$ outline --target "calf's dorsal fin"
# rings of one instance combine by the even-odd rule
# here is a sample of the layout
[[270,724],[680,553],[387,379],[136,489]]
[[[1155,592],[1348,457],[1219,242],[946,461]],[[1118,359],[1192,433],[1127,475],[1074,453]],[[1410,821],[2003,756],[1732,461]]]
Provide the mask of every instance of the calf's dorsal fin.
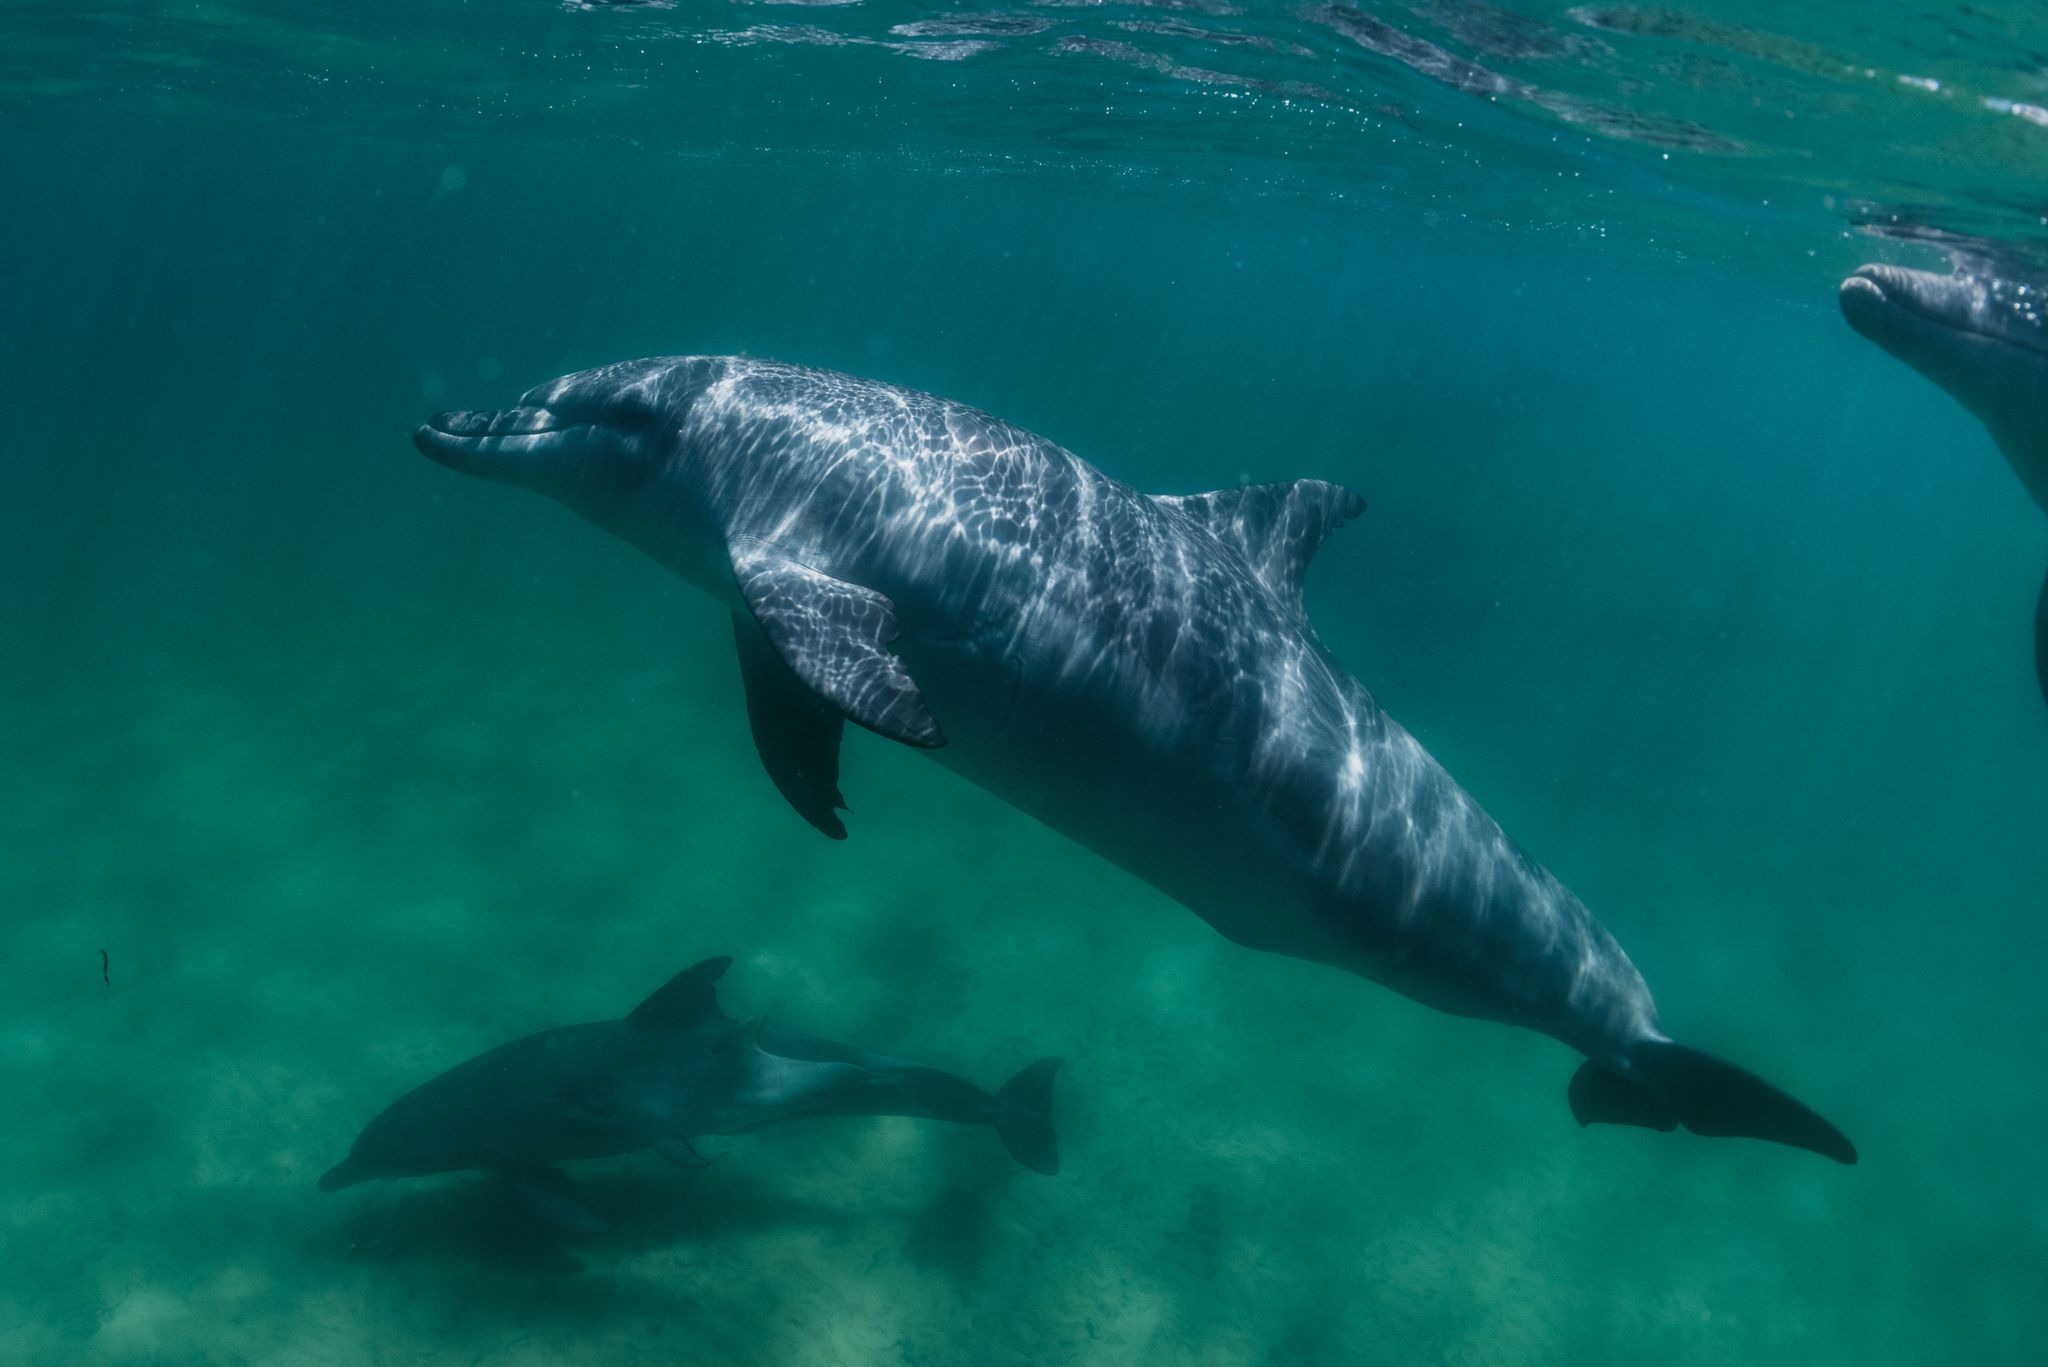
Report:
[[684,1028],[728,1019],[716,1000],[715,983],[733,963],[729,956],[718,956],[701,962],[677,974],[638,1005],[626,1018],[634,1024],[664,1028]]
[[1353,491],[1327,481],[1304,479],[1295,481],[1244,486],[1188,495],[1154,495],[1154,501],[1190,517],[1226,546],[1240,555],[1268,588],[1292,606],[1299,608],[1308,564],[1329,534],[1365,510],[1365,500]]

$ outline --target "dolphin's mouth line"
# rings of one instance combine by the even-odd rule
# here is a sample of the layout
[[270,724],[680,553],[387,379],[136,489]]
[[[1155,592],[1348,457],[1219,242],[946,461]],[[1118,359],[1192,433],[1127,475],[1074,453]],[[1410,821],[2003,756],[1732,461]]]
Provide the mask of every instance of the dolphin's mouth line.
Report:
[[463,440],[479,440],[496,437],[522,437],[554,435],[582,428],[601,425],[594,419],[567,416],[549,411],[540,421],[532,425],[520,425],[508,417],[526,410],[513,409],[488,412],[447,412],[433,415],[422,425],[422,429],[441,437]]
[[423,454],[442,463],[493,455],[534,458],[605,426],[594,420],[531,409],[515,409],[492,412],[448,412],[434,415],[413,431],[414,446]]
[[[1990,331],[1928,308],[1908,284],[1888,281],[1864,266],[1843,281],[1842,291],[1859,290],[1875,297],[1877,301],[1913,318],[1948,331],[2048,359],[2048,338],[2040,342]],[[1897,288],[1887,288],[1888,283],[1894,284]]]

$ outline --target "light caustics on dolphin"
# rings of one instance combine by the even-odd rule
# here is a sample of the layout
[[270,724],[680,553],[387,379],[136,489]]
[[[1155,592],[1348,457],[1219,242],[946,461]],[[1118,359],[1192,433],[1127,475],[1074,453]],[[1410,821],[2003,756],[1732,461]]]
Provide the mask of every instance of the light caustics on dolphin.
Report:
[[1444,1010],[1542,1030],[1587,1055],[1569,1094],[1578,1119],[1769,1139],[1854,1162],[1854,1148],[1832,1125],[1760,1078],[1666,1037],[1644,982],[1615,941],[1570,892],[1522,851],[1321,646],[1302,608],[1302,578],[1322,539],[1364,508],[1353,493],[1315,479],[1187,496],[1146,496],[1043,439],[958,403],[850,376],[740,358],[668,357],[621,363],[542,384],[506,412],[440,414],[414,434],[421,451],[453,469],[543,492],[640,549],[730,607],[753,735],[770,777],[799,813],[828,836],[843,837],[838,757],[844,719],[929,752],[944,765],[1164,890],[1239,944],[1346,968]]
[[[1954,273],[1942,274],[1882,264],[1865,265],[1840,284],[1839,301],[1844,317],[1858,331],[1947,391],[1982,422],[2036,503],[2048,513],[2048,282],[2004,274],[1992,265],[1959,255]],[[2048,577],[2036,601],[2035,642],[2036,674],[2044,700],[2048,700]]]
[[706,1165],[692,1141],[704,1135],[735,1135],[803,1117],[892,1115],[991,1125],[1018,1162],[1049,1175],[1059,1171],[1051,1102],[1059,1058],[1029,1064],[993,1095],[953,1074],[772,1026],[761,1017],[739,1022],[720,1008],[714,987],[732,961],[720,956],[680,972],[622,1019],[560,1027],[505,1043],[452,1068],[400,1097],[365,1126],[346,1159],[323,1175],[319,1187],[329,1191],[376,1179],[476,1169],[498,1173],[536,1211],[575,1232],[598,1233],[605,1224],[578,1201],[556,1163],[652,1149],[682,1167]]

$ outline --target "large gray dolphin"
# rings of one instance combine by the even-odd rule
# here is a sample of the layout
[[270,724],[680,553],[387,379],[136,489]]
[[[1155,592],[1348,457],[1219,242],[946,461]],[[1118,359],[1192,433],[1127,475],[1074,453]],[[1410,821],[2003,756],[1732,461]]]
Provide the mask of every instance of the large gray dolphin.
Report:
[[740,358],[666,357],[610,365],[540,385],[505,412],[441,413],[414,434],[421,451],[454,469],[540,491],[625,539],[731,608],[753,737],[771,778],[806,820],[839,838],[838,748],[844,718],[916,748],[1162,889],[1241,945],[1344,967],[1446,1011],[1540,1029],[1589,1056],[1569,1088],[1577,1118],[1770,1139],[1852,1162],[1855,1150],[1831,1124],[1752,1074],[1667,1038],[1638,971],[1577,898],[1523,852],[1321,646],[1302,608],[1304,570],[1324,537],[1364,507],[1357,495],[1314,479],[1185,496],[1145,496],[1050,442],[956,402],[844,375]]
[[[1852,327],[1942,387],[1981,420],[2036,503],[2048,513],[2048,283],[2000,274],[1988,264],[1959,257],[1956,271],[1947,275],[1881,264],[1864,265],[1840,284],[1841,310]],[[2048,701],[2048,577],[2044,580],[2036,608],[2035,653],[2037,677],[2044,699]]]
[[770,1026],[761,1018],[738,1022],[719,1008],[714,987],[732,960],[720,956],[680,972],[622,1019],[554,1028],[510,1042],[461,1063],[405,1094],[369,1122],[344,1160],[321,1177],[320,1188],[330,1191],[372,1179],[477,1169],[499,1173],[538,1211],[575,1230],[595,1233],[605,1225],[575,1198],[555,1163],[653,1149],[676,1164],[705,1165],[691,1141],[699,1136],[740,1134],[793,1118],[826,1115],[897,1115],[992,1125],[1020,1163],[1050,1175],[1059,1170],[1050,1100],[1059,1059],[1041,1059],[992,1094],[955,1075]]

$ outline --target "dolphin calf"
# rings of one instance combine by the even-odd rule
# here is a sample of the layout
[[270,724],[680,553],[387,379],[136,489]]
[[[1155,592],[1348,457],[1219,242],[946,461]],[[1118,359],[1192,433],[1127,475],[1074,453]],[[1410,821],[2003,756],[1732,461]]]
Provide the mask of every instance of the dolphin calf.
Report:
[[506,1043],[460,1064],[403,1095],[368,1123],[344,1160],[321,1177],[320,1190],[331,1191],[371,1179],[477,1169],[498,1173],[538,1212],[576,1232],[599,1232],[605,1224],[577,1200],[555,1162],[617,1155],[650,1148],[680,1166],[705,1165],[692,1141],[699,1136],[739,1134],[798,1117],[826,1115],[896,1115],[991,1125],[1019,1163],[1050,1176],[1059,1168],[1051,1106],[1056,1057],[1029,1065],[992,1095],[956,1075],[770,1026],[761,1017],[739,1022],[719,1008],[714,986],[732,961],[720,956],[678,973],[623,1019],[559,1027]]
[[1319,643],[1302,606],[1304,572],[1323,539],[1364,508],[1357,494],[1315,479],[1181,496],[1145,496],[1048,441],[959,403],[850,376],[743,358],[663,357],[605,366],[540,385],[507,411],[440,413],[414,433],[420,451],[452,469],[542,492],[631,543],[730,608],[752,734],[770,778],[805,820],[840,838],[839,748],[844,720],[915,748],[1162,889],[1240,945],[1339,966],[1446,1011],[1536,1028],[1588,1056],[1568,1090],[1576,1118],[1778,1141],[1852,1163],[1855,1149],[1832,1124],[1751,1073],[1667,1038],[1643,978],[1581,902],[1520,849]]
[[[2000,275],[1990,264],[1958,256],[1956,270],[1948,275],[1881,264],[1864,265],[1840,284],[1840,309],[1851,326],[1946,390],[1983,423],[2036,503],[2048,513],[2048,283]],[[2043,699],[2048,702],[2048,577],[2044,580],[2035,613],[2035,664]]]

